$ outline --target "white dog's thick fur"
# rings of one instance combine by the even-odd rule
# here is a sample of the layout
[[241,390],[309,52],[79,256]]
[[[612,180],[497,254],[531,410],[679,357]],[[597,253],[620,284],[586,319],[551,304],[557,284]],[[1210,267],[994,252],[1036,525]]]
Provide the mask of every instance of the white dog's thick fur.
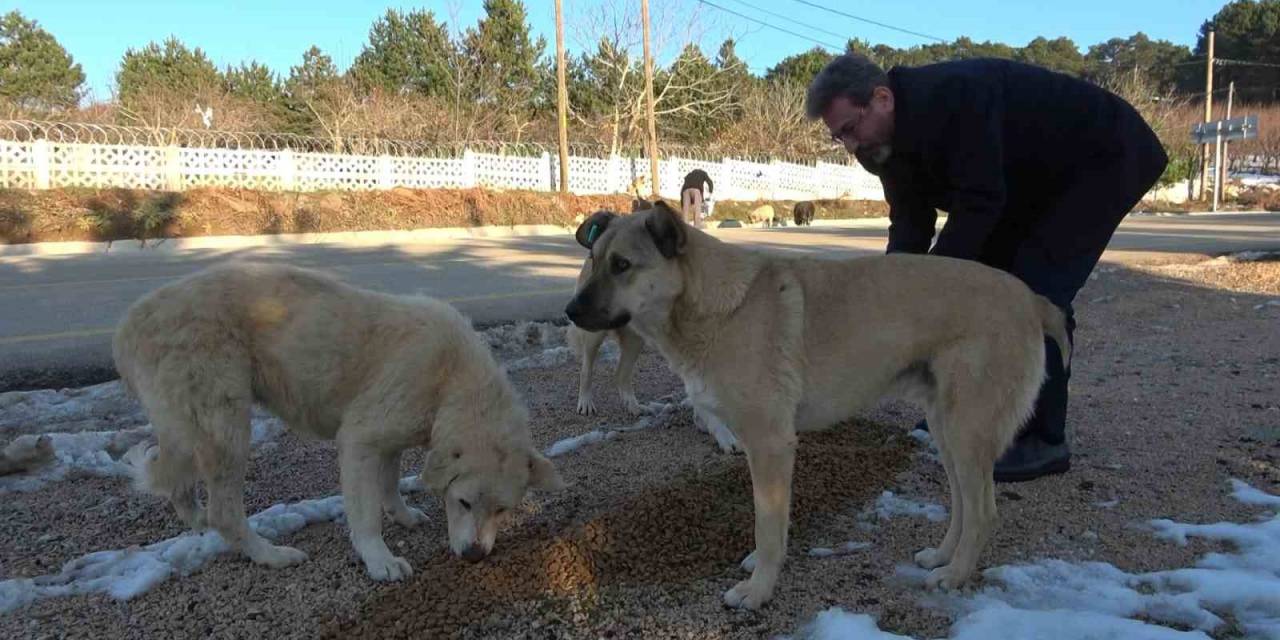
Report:
[[402,298],[358,289],[323,274],[287,266],[235,264],[210,268],[145,296],[128,310],[114,338],[114,362],[125,383],[139,397],[154,425],[159,445],[140,456],[139,487],[169,498],[180,518],[192,527],[202,527],[206,519],[195,489],[201,479],[208,493],[208,522],[231,546],[261,564],[279,568],[305,560],[303,551],[268,543],[248,526],[243,501],[244,473],[250,449],[250,408],[256,400],[278,415],[296,433],[337,441],[342,491],[353,546],[374,580],[397,580],[412,574],[409,562],[392,554],[381,537],[383,511],[404,527],[419,524],[424,514],[405,505],[398,489],[401,451],[417,445],[430,448],[421,477],[446,502],[451,549],[472,562],[491,551],[502,514],[519,503],[528,488],[555,488],[562,484],[551,463],[532,447],[526,409],[489,351],[465,317],[445,303],[427,298]]
[[951,523],[940,547],[916,554],[916,562],[931,570],[926,585],[955,588],[968,580],[996,522],[992,468],[1031,411],[1044,375],[1046,333],[1070,356],[1062,312],[1015,277],[978,263],[933,256],[895,255],[823,260],[756,251],[722,242],[681,222],[679,213],[662,203],[626,217],[602,211],[585,220],[576,235],[594,258],[593,274],[565,310],[574,323],[588,330],[633,329],[659,350],[682,379],[695,406],[728,424],[745,450],[751,471],[756,519],[753,575],[724,594],[728,605],[755,609],[771,598],[785,557],[797,432],[824,428],[848,418],[889,392],[903,392],[922,403],[951,488]]

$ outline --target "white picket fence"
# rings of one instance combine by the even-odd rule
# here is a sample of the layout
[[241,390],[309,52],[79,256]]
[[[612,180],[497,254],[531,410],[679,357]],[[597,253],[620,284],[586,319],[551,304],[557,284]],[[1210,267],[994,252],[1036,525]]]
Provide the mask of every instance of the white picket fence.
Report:
[[[38,189],[69,187],[107,188],[112,187],[178,191],[202,187],[222,187],[277,191],[372,190],[404,187],[417,189],[478,187],[548,191],[557,190],[558,157],[545,153],[529,156],[465,151],[457,157],[427,157],[396,155],[355,155],[260,149],[241,149],[65,142],[38,139],[24,141],[0,140],[0,187]],[[884,200],[879,180],[855,164],[818,162],[812,165],[776,161],[760,162],[730,158],[714,161],[666,156],[659,161],[659,194],[677,200],[684,175],[695,167],[705,169],[714,183],[714,198],[721,200],[785,199],[851,199]],[[633,182],[649,175],[649,159],[617,156],[603,158],[570,156],[569,192],[581,194],[633,193]],[[648,194],[647,180],[640,190]]]

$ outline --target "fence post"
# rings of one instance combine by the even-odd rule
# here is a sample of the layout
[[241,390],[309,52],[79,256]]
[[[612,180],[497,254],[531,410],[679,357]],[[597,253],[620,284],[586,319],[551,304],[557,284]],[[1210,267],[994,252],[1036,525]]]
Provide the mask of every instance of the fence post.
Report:
[[392,188],[393,184],[393,166],[391,157],[387,154],[383,154],[378,157],[378,187],[382,190],[388,190]]
[[35,175],[35,189],[51,189],[51,146],[46,139],[39,139],[34,141],[33,148],[32,146]]
[[462,157],[461,178],[462,188],[473,188],[477,186],[477,180],[474,155],[470,149],[464,149]]
[[287,191],[295,191],[297,183],[295,154],[292,149],[286,148],[279,152],[278,157],[278,172],[280,177],[282,190]]
[[545,190],[550,191],[554,191],[558,188],[555,183],[556,179],[553,175],[554,168],[551,162],[551,157],[549,153],[544,151],[540,156],[540,160],[542,167],[542,172],[545,182]]
[[164,183],[167,190],[174,191],[180,191],[183,187],[180,156],[180,148],[176,146],[166,146],[164,149]]

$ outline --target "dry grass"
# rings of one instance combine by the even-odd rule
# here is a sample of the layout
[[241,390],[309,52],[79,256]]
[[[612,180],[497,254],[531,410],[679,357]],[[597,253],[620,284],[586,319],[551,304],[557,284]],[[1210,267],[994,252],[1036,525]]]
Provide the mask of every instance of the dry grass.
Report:
[[[0,189],[0,242],[10,244],[52,241],[150,239],[219,235],[251,235],[547,224],[573,227],[583,216],[599,209],[630,212],[632,197],[624,195],[580,196],[528,191],[495,191],[480,189],[440,190],[393,189],[386,191],[286,193],[211,188],[177,192],[118,189],[60,189],[41,191]],[[817,200],[819,218],[850,218],[888,215],[884,202]],[[717,202],[714,219],[747,219],[746,212],[764,202]],[[793,201],[771,202],[780,217],[790,220]]]

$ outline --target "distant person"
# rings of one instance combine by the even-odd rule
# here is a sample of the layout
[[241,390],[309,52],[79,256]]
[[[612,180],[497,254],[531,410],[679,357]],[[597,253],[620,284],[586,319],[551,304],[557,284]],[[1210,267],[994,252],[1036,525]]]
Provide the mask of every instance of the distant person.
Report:
[[[880,179],[891,211],[887,252],[926,253],[978,261],[1014,275],[1066,311],[1069,338],[1074,339],[1073,299],[1088,278],[1121,221],[1163,174],[1168,159],[1157,137],[1129,103],[1094,84],[1042,68],[1006,60],[970,59],[913,67],[895,67],[887,73],[865,56],[847,53],[831,61],[811,82],[806,96],[806,115],[823,120],[832,136]],[[1047,375],[1032,417],[1016,441],[995,466],[996,482],[1022,481],[1069,470],[1071,457],[1065,433],[1069,371],[1063,369],[1057,345],[1046,339]],[[947,211],[947,221],[933,243],[937,210]]]
[[714,192],[714,185],[708,174],[703,169],[693,169],[685,177],[681,192],[682,208],[685,221],[697,227],[702,228],[705,208],[705,195],[703,189],[704,182],[708,192]]

